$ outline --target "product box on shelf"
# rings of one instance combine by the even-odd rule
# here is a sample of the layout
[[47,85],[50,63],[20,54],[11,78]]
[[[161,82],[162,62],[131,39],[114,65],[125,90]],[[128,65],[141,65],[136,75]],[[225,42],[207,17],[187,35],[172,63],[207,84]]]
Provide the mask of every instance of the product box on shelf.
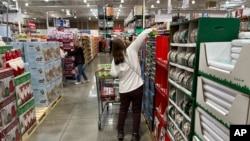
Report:
[[18,109],[20,107],[32,98],[33,96],[32,88],[31,83],[31,74],[27,72],[15,78],[15,84],[16,88],[15,86],[16,92],[16,101]]
[[10,45],[12,45],[14,49],[16,49],[20,50],[21,56],[25,62],[26,60],[25,59],[24,46],[24,42],[11,42]]
[[8,126],[8,127],[3,130],[0,130],[0,141],[22,141],[22,139],[19,127],[19,122],[17,118]]
[[195,111],[195,134],[201,139],[205,141],[205,140],[216,141],[229,141],[230,139],[230,132],[228,128],[227,128],[219,122],[206,113],[206,112],[199,108],[198,107]]
[[55,82],[56,81],[52,82],[47,85],[32,85],[33,89],[33,93],[35,100],[35,105],[39,107],[46,107],[50,105],[55,99],[59,97],[59,96],[56,92]]
[[32,126],[36,121],[35,106],[35,102],[33,97],[32,99],[31,99],[24,105],[18,109],[19,120],[21,132],[21,134],[23,134],[31,128],[29,127],[33,127]]
[[32,80],[32,84],[38,84],[36,85],[43,84],[41,85],[47,84],[53,81],[56,77],[55,78],[55,73],[57,73],[57,71],[55,71],[55,63],[53,60],[52,62],[44,64],[30,64],[29,67],[30,72],[32,77],[31,76]]
[[200,50],[199,73],[203,76],[217,82],[247,94],[250,95],[250,80],[248,68],[249,66],[246,65],[249,59],[250,46],[249,45],[243,46],[239,55],[238,59],[234,62],[231,55],[231,42],[214,42],[212,43],[201,43]]
[[10,51],[14,48],[11,46],[0,46],[0,68],[1,68],[6,66],[6,62],[5,53],[6,51]]
[[231,123],[232,124],[250,124],[249,107],[250,97],[241,92],[235,90],[231,88],[224,86],[223,85],[210,80],[203,77],[198,77],[197,88],[197,96],[196,100],[197,104],[206,110],[229,127]]
[[[60,50],[56,48],[59,48],[56,43],[46,42],[29,42],[24,44],[25,56],[26,60],[30,63],[47,63],[54,60],[56,55],[58,58],[58,54],[60,54]],[[53,44],[53,48],[52,46]]]
[[15,97],[14,95],[10,97],[4,101],[0,103],[0,112],[1,112],[0,129],[1,130],[7,127],[17,118],[16,105],[15,101]]
[[6,99],[13,95],[14,95],[15,91],[14,78],[12,69],[0,69],[0,103],[2,102]]

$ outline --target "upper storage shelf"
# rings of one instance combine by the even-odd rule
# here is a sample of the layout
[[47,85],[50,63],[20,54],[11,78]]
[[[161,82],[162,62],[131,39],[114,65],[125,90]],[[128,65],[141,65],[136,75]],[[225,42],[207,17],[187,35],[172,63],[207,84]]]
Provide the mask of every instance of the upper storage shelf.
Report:
[[[247,65],[250,58],[249,55],[250,49],[250,45],[247,45],[240,48],[239,53],[232,53],[233,49],[231,42],[216,42],[212,43],[203,43],[201,44],[200,53],[199,74],[210,79],[227,86],[249,95],[250,93],[250,87],[249,66]],[[237,49],[234,50],[237,51]],[[233,55],[236,54],[236,56]]]

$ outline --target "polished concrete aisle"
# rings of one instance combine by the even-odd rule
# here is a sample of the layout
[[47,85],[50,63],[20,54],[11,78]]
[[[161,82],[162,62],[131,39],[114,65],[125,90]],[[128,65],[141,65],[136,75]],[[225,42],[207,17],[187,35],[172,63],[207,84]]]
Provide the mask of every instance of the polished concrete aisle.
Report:
[[[113,114],[108,114],[102,123],[103,123],[103,128],[100,132],[98,129],[98,105],[97,98],[96,83],[94,74],[97,69],[97,64],[110,63],[112,58],[107,54],[98,54],[88,67],[86,72],[91,82],[85,84],[77,85],[72,84],[68,81],[64,89],[64,97],[55,108],[51,111],[47,117],[39,126],[29,139],[29,141],[115,141],[118,139],[116,138],[117,132],[116,133],[117,120],[118,106],[112,106],[111,110]],[[140,130],[141,137],[141,141],[152,141],[151,134],[146,126],[144,118],[142,118],[142,122]],[[130,141],[131,137],[132,124],[131,113],[127,117],[125,132],[125,137],[124,141]]]

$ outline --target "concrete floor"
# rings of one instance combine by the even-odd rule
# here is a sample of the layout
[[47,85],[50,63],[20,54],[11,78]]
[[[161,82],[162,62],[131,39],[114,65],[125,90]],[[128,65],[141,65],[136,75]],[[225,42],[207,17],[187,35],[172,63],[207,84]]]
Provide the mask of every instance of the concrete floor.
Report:
[[[119,106],[112,106],[111,109],[112,114],[107,114],[104,119],[102,123],[102,129],[100,132],[98,129],[98,105],[97,98],[96,83],[94,74],[97,69],[97,64],[111,63],[111,57],[107,54],[98,54],[88,67],[86,71],[90,81],[89,83],[79,85],[75,85],[68,82],[67,83],[64,89],[64,97],[55,108],[51,111],[47,117],[39,126],[36,130],[31,136],[28,141],[116,141],[117,132],[116,131],[118,110]],[[143,115],[142,114],[142,119],[140,131],[141,141],[153,141],[151,134],[146,125]],[[126,121],[125,133],[125,137],[124,141],[130,141],[131,137],[132,123],[131,112]]]

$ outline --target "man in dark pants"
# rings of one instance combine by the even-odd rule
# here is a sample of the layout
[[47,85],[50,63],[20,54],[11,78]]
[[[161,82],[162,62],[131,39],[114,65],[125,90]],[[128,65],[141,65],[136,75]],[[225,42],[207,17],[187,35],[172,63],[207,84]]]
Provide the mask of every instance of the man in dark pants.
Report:
[[102,40],[100,40],[98,45],[99,47],[99,52],[102,52]]

